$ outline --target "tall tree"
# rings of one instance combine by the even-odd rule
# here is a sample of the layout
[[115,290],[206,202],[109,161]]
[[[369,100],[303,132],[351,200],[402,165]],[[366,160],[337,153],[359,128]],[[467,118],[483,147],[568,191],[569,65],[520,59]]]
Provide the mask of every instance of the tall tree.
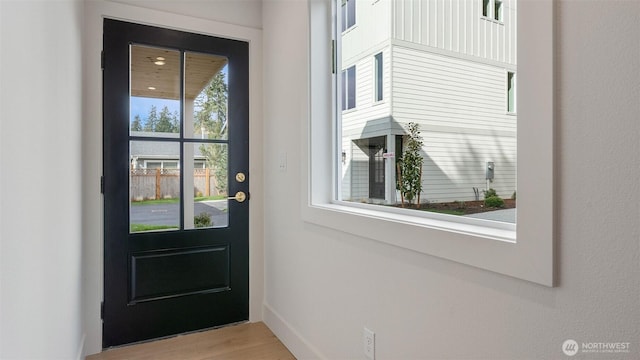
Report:
[[134,119],[131,123],[131,131],[142,131],[142,122],[139,116],[140,115],[135,115]]
[[158,132],[173,133],[178,132],[178,128],[174,127],[174,121],[172,115],[169,111],[168,107],[164,106],[159,115],[159,117],[154,131]]
[[158,118],[156,106],[152,105],[148,116],[143,129],[150,132],[156,131],[157,126],[158,122]]
[[[195,106],[196,110],[194,115],[195,129],[196,133],[201,134],[203,138],[214,139],[227,139],[227,110],[228,88],[224,73],[219,72],[205,88],[195,100]],[[213,173],[218,193],[227,193],[228,164],[228,152],[227,145],[221,144],[204,144],[200,147],[201,153],[206,156],[208,166],[213,169]]]

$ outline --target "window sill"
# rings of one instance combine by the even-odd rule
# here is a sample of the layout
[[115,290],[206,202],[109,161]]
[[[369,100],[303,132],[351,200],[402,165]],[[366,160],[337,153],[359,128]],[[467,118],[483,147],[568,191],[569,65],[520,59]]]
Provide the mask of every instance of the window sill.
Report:
[[504,26],[504,21],[500,20],[496,20],[496,19],[484,16],[481,16],[481,19],[496,24]]
[[[337,201],[333,203],[317,204],[309,205],[304,217],[305,222],[311,223],[355,234],[362,235],[364,229],[359,227],[352,228],[351,224],[358,221],[370,223],[368,228],[385,227],[398,227],[396,236],[380,236],[381,231],[374,231],[371,237],[379,241],[391,244],[396,244],[397,234],[406,232],[408,227],[412,227],[414,231],[420,231],[425,233],[432,232],[451,232],[462,235],[511,243],[516,243],[516,228],[515,224],[484,220],[460,216],[426,212],[387,206]],[[343,221],[337,221],[336,216],[349,220]]]
[[357,28],[358,24],[357,23],[355,24],[343,31],[342,32],[342,36],[344,36],[352,31]]

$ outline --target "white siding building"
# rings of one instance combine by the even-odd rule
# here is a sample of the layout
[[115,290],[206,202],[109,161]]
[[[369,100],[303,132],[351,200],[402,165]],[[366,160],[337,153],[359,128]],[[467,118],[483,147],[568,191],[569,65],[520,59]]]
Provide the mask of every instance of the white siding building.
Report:
[[[342,93],[342,196],[344,200],[380,203],[396,203],[396,178],[395,161],[391,154],[400,155],[406,124],[413,121],[419,124],[424,143],[422,155],[424,159],[422,200],[432,202],[475,200],[474,187],[481,191],[489,187],[496,189],[500,196],[509,198],[516,189],[516,129],[517,121],[515,104],[516,54],[516,0],[347,0],[341,5],[344,22],[341,39]],[[487,180],[488,162],[493,164],[493,180]]]

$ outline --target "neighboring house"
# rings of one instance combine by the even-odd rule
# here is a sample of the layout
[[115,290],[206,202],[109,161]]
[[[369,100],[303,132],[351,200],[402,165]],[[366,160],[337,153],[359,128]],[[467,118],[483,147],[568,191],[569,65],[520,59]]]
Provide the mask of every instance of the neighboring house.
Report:
[[[175,198],[180,196],[180,147],[178,142],[146,141],[132,141],[130,147],[130,199],[136,201],[148,199]],[[201,151],[201,144],[194,142],[193,151],[193,173],[192,177],[185,174],[185,181],[193,181],[193,196],[208,196],[221,194],[221,189],[217,189],[215,177],[212,170],[206,166],[207,162],[206,158]],[[143,136],[148,138],[159,137],[166,137],[168,133],[138,132],[133,131],[132,136]]]
[[[178,143],[151,141],[133,141],[130,146],[131,169],[179,169],[180,149]],[[199,146],[194,146],[194,169],[202,169],[206,168],[206,158],[201,152]],[[166,136],[166,133],[143,132],[132,131],[132,136],[157,137]]]
[[396,202],[396,159],[401,153],[406,124],[413,121],[419,124],[424,143],[423,150],[422,201],[437,202],[475,200],[474,188],[481,190],[492,187],[503,197],[510,197],[516,189],[516,127],[517,123],[515,98],[516,62],[516,0],[482,0],[449,2],[398,0],[345,0],[342,4],[343,23],[341,40],[342,88],[342,196],[344,200],[391,204]]

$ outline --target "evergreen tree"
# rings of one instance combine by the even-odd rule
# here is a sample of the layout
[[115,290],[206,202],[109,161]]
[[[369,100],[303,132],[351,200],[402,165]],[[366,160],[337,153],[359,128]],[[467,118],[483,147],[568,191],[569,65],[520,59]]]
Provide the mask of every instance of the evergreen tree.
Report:
[[139,115],[135,115],[134,119],[131,123],[131,131],[142,131],[142,124]]
[[[196,133],[203,135],[203,138],[214,139],[227,139],[227,110],[228,88],[225,79],[224,73],[219,72],[195,100],[194,129]],[[228,152],[227,145],[221,144],[204,144],[199,148],[207,160],[207,165],[212,169],[216,184],[216,188],[219,193],[227,193],[228,164]]]
[[156,130],[158,123],[158,118],[156,106],[152,105],[148,116],[144,126],[144,131],[152,132],[156,131]]
[[173,133],[178,132],[178,128],[174,126],[174,121],[172,115],[169,111],[168,107],[164,106],[160,113],[158,120],[155,127],[154,131],[158,132]]
[[180,120],[178,111],[174,111],[174,112],[172,115],[171,120],[174,131],[172,132],[179,133],[180,131]]

